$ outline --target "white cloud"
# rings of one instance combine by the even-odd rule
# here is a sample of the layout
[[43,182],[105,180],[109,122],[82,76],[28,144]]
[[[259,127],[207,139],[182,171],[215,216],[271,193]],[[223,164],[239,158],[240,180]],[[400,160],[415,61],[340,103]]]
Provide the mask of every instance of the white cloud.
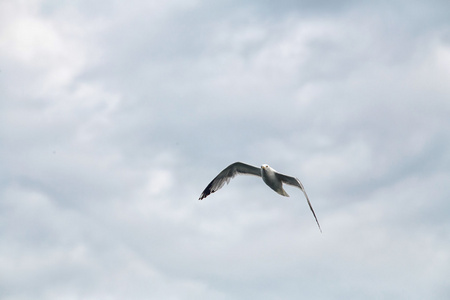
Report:
[[[349,1],[325,7],[308,2],[294,3],[286,0],[276,7],[257,2],[211,4],[195,1],[105,3],[36,1],[32,2],[3,1],[1,5],[0,54],[0,113],[1,159],[0,245],[0,292],[7,299],[155,299],[344,298],[447,299],[449,262],[448,223],[448,110],[448,22],[433,5],[420,4],[425,15],[419,17],[401,1],[394,5],[356,4]],[[289,198],[278,197],[257,178],[240,177],[203,201],[196,201],[203,188],[225,165],[238,160],[254,164],[269,163],[279,171],[299,177],[304,184],[324,230],[320,235],[301,192],[292,187]]]

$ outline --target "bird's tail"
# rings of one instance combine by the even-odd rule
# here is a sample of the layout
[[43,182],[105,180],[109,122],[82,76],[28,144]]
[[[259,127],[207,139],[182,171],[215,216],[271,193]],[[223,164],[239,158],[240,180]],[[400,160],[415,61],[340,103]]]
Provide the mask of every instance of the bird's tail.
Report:
[[281,187],[280,189],[276,191],[277,193],[281,195],[286,197],[290,197],[285,190]]

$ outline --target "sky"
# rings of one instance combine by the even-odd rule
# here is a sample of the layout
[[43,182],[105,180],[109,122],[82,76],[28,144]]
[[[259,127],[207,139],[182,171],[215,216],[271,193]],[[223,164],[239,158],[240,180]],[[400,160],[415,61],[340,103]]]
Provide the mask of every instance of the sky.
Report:
[[[0,292],[1,300],[107,299],[450,299],[450,25],[448,1],[290,1],[232,1],[173,0],[169,1],[1,0],[0,5]],[[284,174],[298,177],[305,187],[323,230],[321,234],[300,190],[287,186],[288,198],[276,194],[255,176],[239,176],[203,201],[197,201],[202,191],[221,170],[237,160],[258,166],[265,163]]]

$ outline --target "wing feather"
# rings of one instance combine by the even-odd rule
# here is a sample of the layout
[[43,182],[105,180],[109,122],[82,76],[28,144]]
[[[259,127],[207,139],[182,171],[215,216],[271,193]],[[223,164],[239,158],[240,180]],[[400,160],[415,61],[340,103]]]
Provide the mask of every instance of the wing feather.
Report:
[[301,189],[305,196],[308,203],[310,209],[312,213],[321,232],[322,232],[321,228],[313,208],[311,204],[308,196],[305,190],[303,185],[298,178],[293,177],[278,173],[276,173],[276,174],[283,183],[290,185],[295,186]]
[[218,190],[223,187],[225,183],[229,183],[230,180],[238,174],[246,174],[253,175],[261,177],[261,169],[250,165],[238,162],[232,164],[227,167],[216,176],[209,184],[205,189],[200,196],[199,201],[205,198],[212,193],[216,192]]

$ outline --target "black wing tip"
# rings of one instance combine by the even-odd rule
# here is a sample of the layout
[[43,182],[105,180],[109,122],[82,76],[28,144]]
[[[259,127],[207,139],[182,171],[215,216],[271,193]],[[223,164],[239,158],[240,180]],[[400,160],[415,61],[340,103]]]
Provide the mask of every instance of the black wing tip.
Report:
[[205,198],[212,193],[214,193],[214,191],[211,191],[210,187],[208,186],[202,193],[199,198],[198,200],[201,200]]
[[321,234],[323,233],[323,232],[317,218],[314,212],[313,213],[313,214],[319,229]]

